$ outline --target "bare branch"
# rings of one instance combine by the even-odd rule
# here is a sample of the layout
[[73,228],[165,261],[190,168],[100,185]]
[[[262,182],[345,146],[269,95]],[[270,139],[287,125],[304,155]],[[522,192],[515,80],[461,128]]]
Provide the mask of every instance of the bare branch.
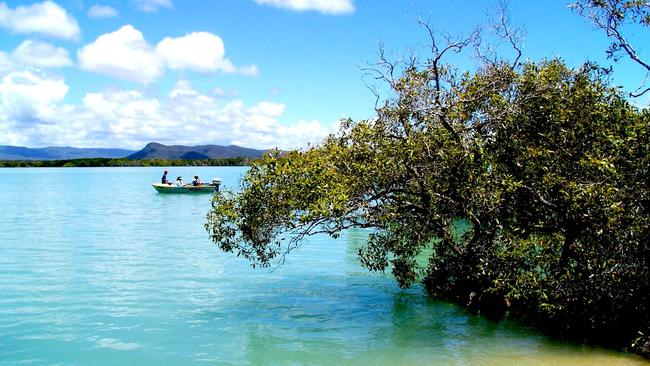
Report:
[[[645,93],[650,91],[650,87],[648,87],[638,92],[631,92],[630,95],[632,97],[639,97],[645,94]],[[641,87],[640,89],[642,89]]]
[[496,36],[497,40],[496,44],[485,43],[483,51],[477,42],[476,52],[479,59],[485,64],[495,64],[507,59],[499,56],[498,50],[504,42],[515,52],[514,61],[508,62],[513,69],[520,65],[520,60],[523,54],[522,44],[524,37],[524,32],[522,28],[513,25],[510,13],[510,5],[509,0],[498,0],[495,6],[486,11],[488,19],[490,19],[489,28],[492,35]]
[[451,52],[458,53],[471,44],[477,41],[480,37],[481,28],[477,28],[468,37],[460,36],[456,37],[446,36],[442,36],[447,43],[441,48],[437,42],[435,33],[429,25],[429,24],[419,19],[418,22],[428,33],[430,40],[430,47],[432,55],[427,66],[432,74],[432,80],[434,84],[433,107],[433,113],[448,132],[452,134],[456,141],[461,141],[460,136],[447,119],[446,109],[441,98],[443,91],[443,67],[441,62],[446,53]]
[[511,21],[508,9],[509,8],[509,4],[508,0],[500,0],[497,5],[498,22],[496,25],[496,34],[507,40],[516,53],[516,56],[511,65],[512,69],[519,65],[519,60],[523,54],[519,44],[522,40],[521,29],[511,27]]
[[[646,1],[604,0],[595,1],[593,0],[579,0],[569,6],[578,14],[591,20],[597,28],[602,29],[612,41],[609,47],[606,51],[608,58],[618,61],[621,54],[625,55],[630,59],[642,67],[646,72],[650,74],[650,63],[645,61],[638,53],[634,47],[624,35],[622,29],[625,24],[635,23],[641,26],[646,27],[650,25],[650,2]],[[646,87],[645,81],[633,92],[628,94],[633,97],[638,97],[650,91],[650,87]]]

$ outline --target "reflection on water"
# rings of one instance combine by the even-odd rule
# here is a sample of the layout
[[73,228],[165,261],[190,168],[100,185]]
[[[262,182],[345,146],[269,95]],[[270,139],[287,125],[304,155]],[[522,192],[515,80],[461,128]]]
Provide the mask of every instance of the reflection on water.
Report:
[[[336,241],[324,236],[311,238],[276,271],[253,270],[245,261],[219,251],[210,243],[203,228],[205,214],[210,207],[209,196],[160,195],[148,184],[159,179],[159,168],[104,168],[100,169],[0,169],[0,310],[0,365],[73,365],[250,364],[283,365],[308,364],[333,365],[473,365],[477,364],[558,365],[625,365],[644,364],[640,359],[620,354],[553,342],[526,327],[509,320],[496,323],[469,314],[455,305],[426,298],[420,286],[406,291],[398,289],[388,274],[369,273],[358,265],[357,250],[366,241],[367,231],[351,231]],[[226,185],[234,185],[243,170],[239,168],[173,168],[172,175],[220,176]]]

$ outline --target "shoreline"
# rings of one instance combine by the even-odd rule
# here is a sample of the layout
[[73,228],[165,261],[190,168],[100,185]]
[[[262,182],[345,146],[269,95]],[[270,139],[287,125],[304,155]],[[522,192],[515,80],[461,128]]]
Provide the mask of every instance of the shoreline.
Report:
[[235,158],[212,159],[140,159],[114,158],[89,158],[73,159],[51,160],[0,160],[0,168],[47,168],[70,167],[153,167],[176,166],[248,166],[254,159],[246,157],[233,157]]

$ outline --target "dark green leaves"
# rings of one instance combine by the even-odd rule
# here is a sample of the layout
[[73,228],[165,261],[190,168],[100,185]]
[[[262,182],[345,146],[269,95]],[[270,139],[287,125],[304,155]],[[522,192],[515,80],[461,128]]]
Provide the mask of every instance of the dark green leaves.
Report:
[[347,120],[339,133],[326,139],[321,145],[283,154],[273,152],[253,164],[243,180],[240,193],[216,196],[206,227],[219,248],[242,255],[255,265],[269,266],[297,247],[304,236],[323,233],[334,236],[351,227],[374,228],[366,246],[359,250],[362,265],[373,271],[391,270],[399,285],[405,287],[422,278],[432,293],[483,308],[521,309],[561,331],[630,340],[640,331],[648,335],[650,294],[650,249],[649,134],[650,115],[631,106],[590,64],[573,71],[559,60],[525,64],[517,70],[506,64],[490,64],[472,74],[452,75],[451,69],[409,68],[392,83],[395,95],[379,109],[375,119],[355,122]]

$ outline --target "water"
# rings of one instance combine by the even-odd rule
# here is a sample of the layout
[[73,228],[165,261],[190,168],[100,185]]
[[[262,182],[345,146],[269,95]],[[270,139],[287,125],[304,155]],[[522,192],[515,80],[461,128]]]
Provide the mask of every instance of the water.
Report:
[[[149,183],[159,180],[161,168],[59,168],[51,169],[0,169],[0,365],[297,365],[306,364],[329,365],[540,365],[625,365],[646,364],[638,358],[607,351],[554,342],[515,321],[490,322],[449,303],[428,300],[419,286],[407,291],[399,290],[389,275],[371,274],[359,266],[355,251],[367,234],[353,230],[336,241],[326,237],[311,238],[281,267],[273,271],[253,269],[241,259],[221,252],[209,241],[203,227],[210,204],[209,195],[165,195],[156,193]],[[199,175],[205,180],[220,176],[226,186],[235,186],[244,168],[189,168],[170,168],[170,177]]]

